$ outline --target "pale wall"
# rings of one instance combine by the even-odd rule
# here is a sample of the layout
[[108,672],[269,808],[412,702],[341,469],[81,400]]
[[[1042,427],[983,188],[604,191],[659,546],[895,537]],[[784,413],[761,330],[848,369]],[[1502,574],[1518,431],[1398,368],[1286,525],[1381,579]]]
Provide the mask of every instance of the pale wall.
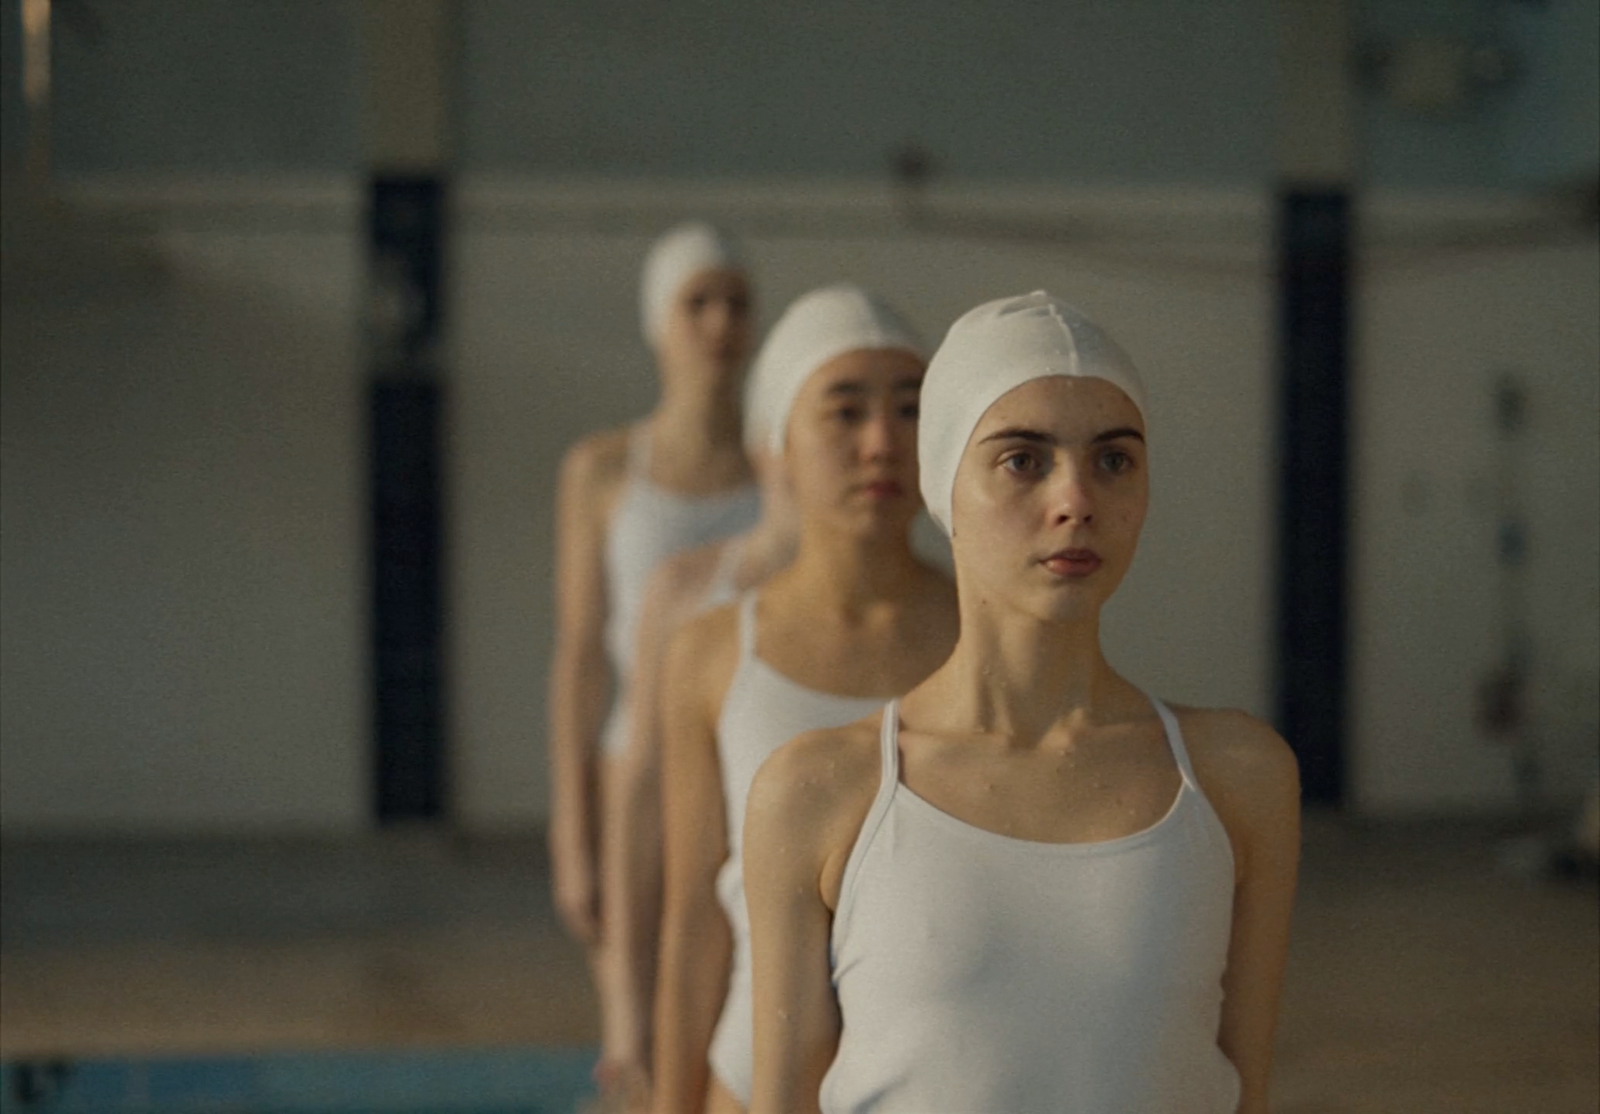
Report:
[[[30,239],[34,268],[6,284],[0,387],[0,809],[6,830],[355,829],[366,823],[361,397],[352,326],[358,257],[351,234],[287,231],[278,227],[170,236],[127,251],[109,250],[98,225],[71,238]],[[17,237],[7,236],[8,263],[20,260]]]
[[[1514,801],[1508,749],[1477,722],[1477,688],[1502,661],[1504,616],[1495,550],[1506,469],[1529,532],[1525,612],[1532,643],[1530,723],[1551,794],[1565,801],[1594,780],[1600,731],[1600,328],[1600,266],[1593,237],[1563,246],[1376,253],[1364,268],[1359,307],[1359,384],[1353,421],[1357,492],[1353,556],[1353,786],[1356,805],[1372,813],[1493,808]],[[1528,423],[1514,454],[1503,453],[1496,438],[1491,383],[1501,371],[1516,374],[1528,391]]]
[[[359,275],[354,193],[336,187],[219,215],[168,195],[164,244],[173,277],[83,302],[5,301],[0,622],[0,805],[6,829],[353,828],[367,823],[362,377],[354,326]],[[1502,807],[1510,784],[1504,755],[1472,726],[1472,691],[1493,654],[1491,517],[1478,493],[1494,457],[1485,380],[1505,360],[1530,373],[1538,438],[1528,468],[1534,515],[1534,626],[1547,757],[1566,788],[1593,774],[1597,616],[1596,278],[1593,239],[1563,248],[1368,255],[1357,345],[1353,749],[1355,804],[1370,812]],[[1138,680],[1172,699],[1270,709],[1271,271],[1262,243],[1264,200],[1246,196],[1074,197],[1073,213],[1106,231],[1096,242],[1005,242],[897,232],[880,198],[735,188],[707,202],[747,233],[768,319],[802,288],[846,275],[893,293],[931,336],[978,299],[1044,285],[1076,300],[1120,335],[1149,375],[1153,397],[1154,508],[1138,562],[1106,625],[1113,658]],[[450,432],[453,730],[459,815],[470,828],[530,825],[543,817],[543,686],[550,642],[550,501],[555,461],[578,433],[637,415],[651,400],[651,373],[635,328],[634,271],[649,232],[674,215],[671,190],[577,190],[505,182],[466,189],[460,220]],[[1063,198],[1011,198],[1000,208],[1046,223]],[[1149,239],[1165,213],[1182,212],[1185,234]]]

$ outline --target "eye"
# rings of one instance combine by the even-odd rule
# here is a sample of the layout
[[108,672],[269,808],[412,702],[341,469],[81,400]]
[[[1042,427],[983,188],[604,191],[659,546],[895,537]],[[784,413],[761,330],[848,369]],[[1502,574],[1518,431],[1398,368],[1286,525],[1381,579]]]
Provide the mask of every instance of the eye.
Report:
[[915,402],[910,402],[900,405],[899,413],[902,418],[914,419],[918,418],[920,411],[919,403]]
[[844,406],[833,410],[832,417],[836,420],[846,424],[854,424],[862,419],[865,413],[862,408],[854,406]]
[[1135,463],[1133,457],[1125,451],[1118,449],[1110,449],[1101,456],[1101,467],[1113,474],[1121,474],[1131,469]]
[[1001,467],[1017,476],[1036,474],[1042,469],[1043,463],[1032,450],[1014,450],[1001,458],[1000,463]]

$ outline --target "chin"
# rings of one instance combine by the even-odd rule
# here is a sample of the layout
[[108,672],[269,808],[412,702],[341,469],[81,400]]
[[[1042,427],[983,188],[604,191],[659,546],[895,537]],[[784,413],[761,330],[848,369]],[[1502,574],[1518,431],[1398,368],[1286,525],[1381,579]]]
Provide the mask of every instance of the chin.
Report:
[[747,353],[738,352],[728,355],[712,354],[708,357],[707,364],[719,374],[728,375],[739,372],[745,365],[747,361]]
[[870,506],[855,509],[850,518],[852,532],[865,538],[901,538],[908,536],[915,517],[915,509],[908,511],[902,506]]
[[1025,585],[1013,581],[1004,588],[984,592],[985,596],[997,602],[1003,610],[1024,614],[1041,623],[1062,624],[1078,623],[1094,619],[1100,612],[1109,595],[1101,585],[1092,585],[1083,581],[1059,583],[1042,586],[1036,583]]
[[1063,623],[1081,622],[1097,617],[1105,601],[1100,594],[1080,590],[1055,593],[1048,601],[1041,601],[1036,611],[1037,617],[1044,621]]
[[695,376],[707,385],[728,383],[738,378],[744,367],[743,360],[728,361],[714,355],[706,355],[698,363]]

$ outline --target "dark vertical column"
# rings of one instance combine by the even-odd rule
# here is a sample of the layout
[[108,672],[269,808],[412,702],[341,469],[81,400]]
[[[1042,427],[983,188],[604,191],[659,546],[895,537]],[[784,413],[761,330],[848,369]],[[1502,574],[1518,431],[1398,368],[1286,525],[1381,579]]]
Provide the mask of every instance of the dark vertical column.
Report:
[[1349,355],[1352,212],[1348,189],[1288,188],[1280,195],[1278,239],[1279,413],[1276,602],[1276,725],[1298,754],[1305,799],[1340,804],[1345,784],[1348,576]]
[[1299,756],[1304,797],[1309,803],[1342,804],[1346,791],[1349,696],[1347,661],[1350,397],[1351,247],[1358,148],[1351,76],[1354,23],[1352,0],[1274,0],[1277,42],[1276,157],[1280,185],[1277,195],[1277,488],[1274,676],[1276,725]]
[[459,56],[457,0],[362,0],[363,146],[369,172],[368,223],[369,270],[366,311],[370,373],[368,407],[369,537],[373,807],[379,823],[445,818],[451,809],[450,765],[448,761],[444,525],[447,317],[447,246],[454,76]]
[[375,175],[371,183],[369,221],[372,378],[369,385],[370,609],[374,751],[374,806],[379,823],[442,817],[448,803],[445,735],[442,386],[436,360],[442,315],[442,262],[445,227],[445,184],[440,174]]

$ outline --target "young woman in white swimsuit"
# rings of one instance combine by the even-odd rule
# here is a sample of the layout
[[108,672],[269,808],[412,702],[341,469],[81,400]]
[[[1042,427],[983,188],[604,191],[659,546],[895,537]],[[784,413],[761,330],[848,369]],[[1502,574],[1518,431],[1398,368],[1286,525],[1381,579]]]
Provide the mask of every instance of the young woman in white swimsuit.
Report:
[[915,337],[886,306],[852,286],[814,290],[791,306],[767,340],[751,377],[775,457],[780,455],[801,521],[794,561],[753,592],[686,625],[670,644],[662,689],[665,906],[655,1028],[655,1110],[659,1113],[741,1110],[749,1100],[751,1041],[748,957],[738,839],[749,781],[767,754],[801,730],[851,722],[927,676],[952,650],[957,621],[953,588],[946,576],[918,559],[908,535],[918,509],[916,439],[918,397],[924,366]]
[[640,293],[644,332],[658,364],[662,396],[652,413],[634,425],[587,436],[566,452],[559,481],[556,556],[556,642],[548,693],[552,801],[549,836],[556,908],[569,932],[588,947],[601,1001],[603,1063],[639,1055],[631,1042],[649,1003],[629,1002],[626,985],[600,947],[602,915],[599,874],[602,803],[611,758],[626,744],[626,695],[638,610],[648,579],[661,560],[683,549],[746,529],[757,517],[757,495],[740,439],[742,378],[750,344],[751,294],[745,269],[731,241],[710,226],[688,223],[658,239],[646,259]]
[[685,551],[663,562],[653,574],[639,618],[630,689],[629,743],[614,765],[613,793],[608,794],[604,870],[604,904],[613,914],[605,921],[606,952],[615,959],[630,1002],[642,1003],[635,1024],[617,1050],[628,1048],[630,1056],[612,1061],[606,1073],[626,1108],[641,1109],[648,1105],[650,1035],[648,1030],[660,939],[662,866],[660,705],[662,664],[669,640],[680,627],[695,616],[734,601],[793,560],[799,519],[779,459],[768,453],[760,412],[754,407],[755,393],[747,389],[743,439],[760,487],[760,520],[750,530]]
[[754,965],[755,1061],[752,1111],[1140,1114],[1263,1114],[1298,856],[1298,769],[1289,748],[1268,726],[1238,711],[1167,707],[1116,673],[1099,643],[1099,613],[1129,567],[1144,520],[1150,483],[1143,390],[1130,360],[1103,332],[1056,298],[1038,293],[981,305],[954,324],[924,380],[919,445],[922,489],[932,515],[951,533],[960,608],[960,641],[947,662],[879,716],[793,739],[759,770],[748,801],[744,846]]

